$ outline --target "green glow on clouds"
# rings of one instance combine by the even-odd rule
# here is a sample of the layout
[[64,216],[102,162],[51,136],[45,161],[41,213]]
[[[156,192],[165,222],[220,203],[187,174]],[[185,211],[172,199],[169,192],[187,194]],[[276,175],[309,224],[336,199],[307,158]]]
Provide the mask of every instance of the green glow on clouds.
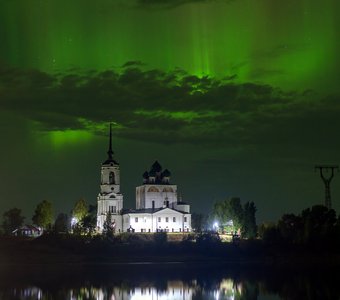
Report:
[[205,118],[214,117],[222,115],[222,113],[217,111],[203,111],[199,112],[191,111],[180,111],[176,112],[160,111],[161,110],[153,111],[138,110],[134,112],[136,115],[140,115],[150,117],[156,117],[171,118],[177,120],[182,120],[189,123],[194,120]]
[[[4,61],[16,66],[34,68],[49,72],[62,72],[71,68],[104,70],[121,66],[128,61],[141,61],[151,68],[170,70],[178,67],[192,74],[201,76],[205,75],[222,77],[236,74],[237,82],[262,82],[285,88],[296,88],[305,89],[325,86],[323,76],[329,76],[338,68],[334,64],[339,48],[337,41],[339,30],[339,22],[335,12],[340,6],[334,1],[290,0],[286,1],[258,0],[195,2],[169,9],[164,8],[154,9],[124,5],[119,1],[87,1],[85,6],[82,1],[38,1],[15,0],[1,2],[0,17],[2,27],[7,29],[1,32],[2,45],[0,55]],[[335,86],[335,82],[330,82],[327,87]],[[129,0],[125,3],[136,3]]]
[[84,143],[89,142],[92,140],[93,136],[90,132],[82,130],[67,130],[61,131],[57,130],[55,131],[49,131],[47,135],[47,137],[55,148],[63,147],[74,144]]

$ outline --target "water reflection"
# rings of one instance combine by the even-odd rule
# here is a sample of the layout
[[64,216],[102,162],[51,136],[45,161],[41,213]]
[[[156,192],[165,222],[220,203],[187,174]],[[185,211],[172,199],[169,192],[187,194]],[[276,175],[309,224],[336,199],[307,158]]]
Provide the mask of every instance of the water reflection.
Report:
[[104,300],[108,299],[113,300],[167,300],[165,299],[178,300],[209,299],[217,300],[222,299],[232,300],[237,299],[241,299],[242,293],[242,283],[237,284],[231,279],[224,279],[214,288],[204,288],[195,280],[186,283],[182,281],[173,281],[169,280],[163,288],[156,287],[150,283],[141,281],[140,286],[118,286],[96,287],[92,286],[66,289],[53,292],[34,286],[30,286],[26,287],[9,289],[0,291],[0,295],[1,299],[34,299],[38,300],[49,299],[67,299],[72,300],[87,299]]
[[115,268],[85,268],[80,270],[67,268],[54,270],[50,268],[25,270],[8,270],[0,273],[0,299],[29,299],[43,300],[47,299],[92,300],[161,300],[165,299],[176,300],[220,300],[225,299],[229,300],[296,299],[340,299],[340,293],[338,289],[339,278],[337,274],[331,275],[326,272],[319,271],[296,274],[291,274],[273,270],[269,272],[252,271],[206,268],[201,269],[179,268],[170,268],[159,266],[151,268],[146,266],[136,267],[127,267]]

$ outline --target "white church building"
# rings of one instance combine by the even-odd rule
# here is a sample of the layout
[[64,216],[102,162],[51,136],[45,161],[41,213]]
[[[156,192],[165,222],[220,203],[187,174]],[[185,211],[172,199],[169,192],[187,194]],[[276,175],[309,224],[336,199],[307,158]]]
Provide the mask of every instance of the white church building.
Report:
[[178,232],[191,232],[191,221],[190,206],[178,199],[177,185],[171,184],[170,180],[171,174],[166,168],[164,171],[158,161],[154,162],[149,171],[145,171],[143,175],[143,185],[136,187],[136,209],[125,209],[123,205],[123,196],[120,190],[120,170],[119,163],[113,159],[112,142],[112,131],[110,125],[110,134],[108,155],[108,159],[102,163],[101,170],[101,178],[100,191],[97,200],[97,226],[100,233],[103,229],[106,219],[109,212],[111,216],[112,225],[116,233],[125,232]]

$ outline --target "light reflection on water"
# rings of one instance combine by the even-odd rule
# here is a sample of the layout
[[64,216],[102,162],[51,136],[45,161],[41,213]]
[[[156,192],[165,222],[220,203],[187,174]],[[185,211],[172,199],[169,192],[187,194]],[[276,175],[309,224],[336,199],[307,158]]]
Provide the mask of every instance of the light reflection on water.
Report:
[[31,268],[17,266],[16,268],[10,267],[5,270],[0,268],[0,299],[27,300],[48,300],[52,299],[79,300],[83,299],[88,300],[192,300],[271,300],[286,299],[290,300],[305,299],[340,299],[340,291],[338,287],[339,279],[339,273],[332,274],[326,270],[313,270],[306,272],[285,272],[277,269],[263,272],[260,268],[252,268],[248,270],[241,270],[237,267],[206,266],[202,267],[183,265],[174,266],[164,265],[145,265],[135,266],[131,265],[113,266],[101,266],[91,267],[86,266],[80,267],[58,267],[46,266],[39,268],[35,267]]
[[223,299],[230,300],[241,299],[242,295],[242,283],[236,283],[231,279],[222,279],[220,283],[213,288],[202,288],[195,279],[186,283],[180,280],[174,281],[168,280],[165,287],[156,287],[146,282],[142,282],[140,286],[133,287],[115,286],[98,288],[93,286],[76,288],[71,288],[67,290],[62,290],[58,291],[53,294],[50,292],[34,286],[30,287],[15,288],[0,292],[1,299],[5,299],[5,297],[9,297],[17,299],[32,299],[41,300],[50,298],[75,300],[84,299],[107,300],[167,300],[165,299],[178,300],[207,299],[212,299],[216,300]]

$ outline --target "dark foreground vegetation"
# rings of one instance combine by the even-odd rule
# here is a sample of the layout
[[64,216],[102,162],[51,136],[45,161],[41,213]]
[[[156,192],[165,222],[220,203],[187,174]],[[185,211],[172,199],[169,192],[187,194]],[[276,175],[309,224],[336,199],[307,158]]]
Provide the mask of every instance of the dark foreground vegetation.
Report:
[[246,203],[243,207],[238,199],[234,198],[215,205],[213,216],[209,219],[218,221],[220,225],[218,230],[221,234],[228,230],[228,220],[233,219],[233,228],[231,232],[241,232],[241,239],[230,243],[222,242],[217,232],[207,232],[206,218],[202,217],[198,218],[193,217],[193,227],[197,233],[185,233],[177,234],[161,232],[153,234],[125,233],[117,234],[110,224],[110,214],[104,228],[103,234],[97,234],[95,228],[96,220],[95,207],[89,208],[83,199],[78,201],[73,212],[74,217],[80,220],[71,230],[67,227],[69,221],[66,215],[61,215],[56,220],[54,226],[51,225],[51,208],[48,202],[43,202],[39,204],[34,216],[35,224],[40,224],[45,230],[42,236],[35,238],[26,238],[18,236],[13,236],[12,230],[23,222],[20,209],[12,209],[4,214],[3,229],[4,236],[0,236],[0,266],[8,265],[37,264],[48,265],[61,263],[92,264],[107,264],[149,262],[173,262],[221,264],[250,266],[254,265],[295,269],[310,267],[340,267],[340,216],[333,210],[321,205],[317,205],[304,210],[299,215],[289,214],[284,214],[276,224],[263,224],[257,227],[255,216],[256,209],[253,203]]
[[283,242],[268,242],[259,239],[238,241],[237,243],[224,243],[219,240],[217,235],[208,233],[196,235],[169,236],[173,241],[168,241],[167,233],[143,234],[126,233],[110,237],[98,236],[81,236],[50,233],[35,239],[28,239],[8,237],[2,237],[0,244],[0,264],[50,264],[67,263],[88,264],[146,262],[182,262],[191,263],[199,262],[247,265],[259,264],[263,266],[272,266],[292,268],[303,268],[311,266],[320,266],[325,267],[340,266],[340,244],[336,243],[325,244],[321,243],[311,243],[303,245],[299,245]]

